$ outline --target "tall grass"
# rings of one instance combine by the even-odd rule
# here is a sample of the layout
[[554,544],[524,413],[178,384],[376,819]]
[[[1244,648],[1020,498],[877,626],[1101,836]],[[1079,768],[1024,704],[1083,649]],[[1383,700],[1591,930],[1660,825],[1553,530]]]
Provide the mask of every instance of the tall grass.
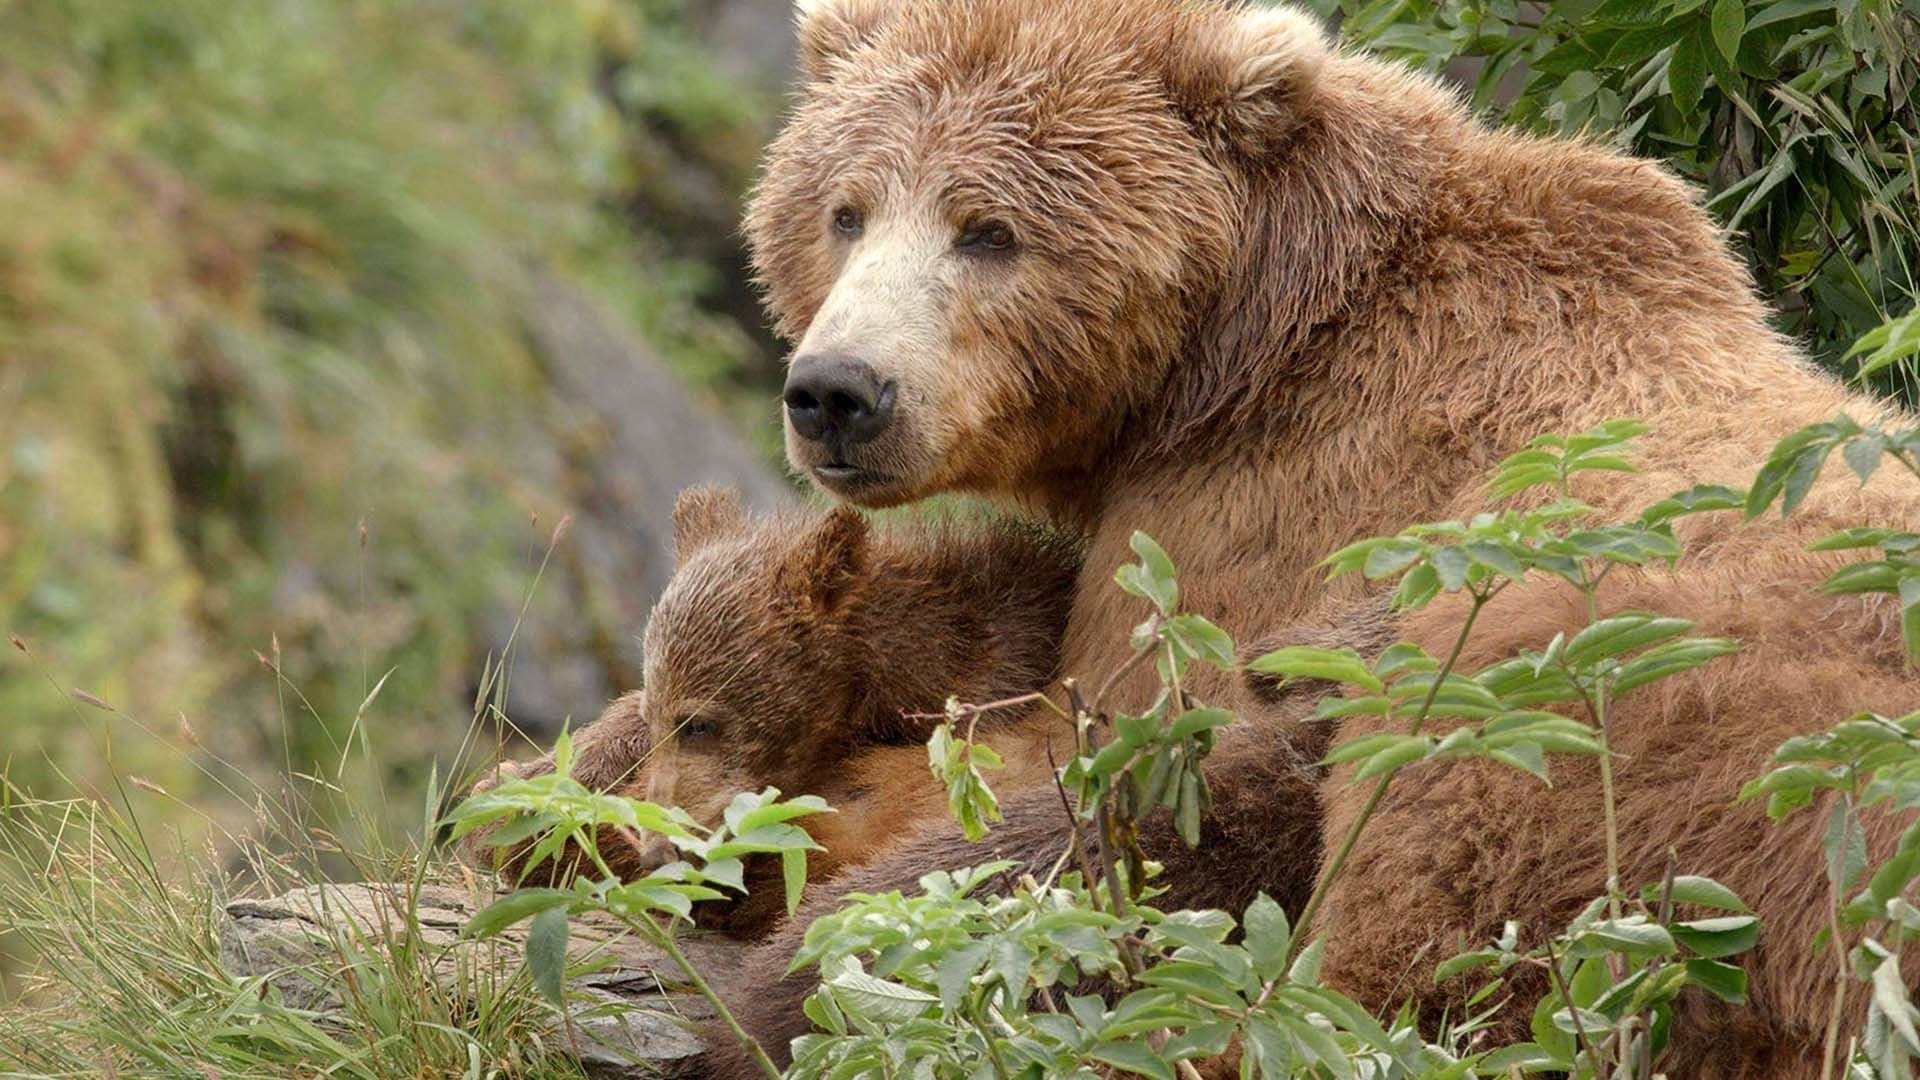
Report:
[[[379,733],[391,725],[374,689],[353,717],[329,769],[260,779],[208,746],[184,719],[168,733],[93,693],[66,686],[17,639],[14,646],[42,678],[42,690],[81,727],[98,715],[183,760],[217,796],[189,801],[112,762],[114,739],[104,739],[105,779],[98,785],[62,773],[73,793],[56,799],[34,796],[0,770],[0,952],[19,966],[0,988],[0,1075],[310,1077],[319,1069],[337,1076],[575,1077],[580,1070],[556,1031],[556,1016],[511,951],[491,945],[455,948],[424,933],[416,914],[422,886],[436,884],[490,896],[495,880],[452,861],[433,845],[449,793],[464,791],[476,770],[468,755],[497,743],[513,654],[488,665],[465,737],[444,781],[437,767],[413,803],[413,828],[398,828],[381,781]],[[392,917],[377,927],[342,918],[324,926],[318,957],[289,957],[283,969],[240,974],[223,965],[220,935],[230,900],[272,895],[322,879],[375,881]],[[289,993],[283,977],[329,989],[338,1006],[322,1010],[309,994]],[[288,699],[310,706],[268,657],[261,677],[281,683]]]

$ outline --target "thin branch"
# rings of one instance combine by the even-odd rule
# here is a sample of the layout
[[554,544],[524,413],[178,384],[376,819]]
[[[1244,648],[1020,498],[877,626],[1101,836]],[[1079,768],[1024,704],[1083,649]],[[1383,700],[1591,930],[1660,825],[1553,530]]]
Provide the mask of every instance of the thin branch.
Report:
[[[1377,810],[1396,771],[1395,769],[1380,777],[1358,815],[1344,837],[1339,848],[1322,872],[1296,923],[1298,930],[1289,946],[1288,959],[1297,954],[1304,940],[1311,935],[1313,921],[1333,883],[1342,871],[1366,826]],[[1473,605],[1453,644],[1449,655],[1437,674],[1409,730],[1411,736],[1419,733],[1445,680],[1456,666],[1481,611],[1499,590],[1497,586],[1484,594],[1475,594]]]
[[1551,980],[1559,996],[1567,1005],[1574,1029],[1574,1035],[1578,1052],[1590,1056],[1597,1076],[1601,1071],[1602,1063],[1590,1040],[1585,1035],[1580,1015],[1580,1009],[1561,975],[1549,941],[1545,946],[1548,961],[1547,968]]

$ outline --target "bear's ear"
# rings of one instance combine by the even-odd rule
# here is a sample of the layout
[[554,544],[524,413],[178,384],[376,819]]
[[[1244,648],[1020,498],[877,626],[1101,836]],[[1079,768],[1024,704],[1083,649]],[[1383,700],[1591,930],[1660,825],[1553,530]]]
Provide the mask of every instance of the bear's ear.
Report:
[[1167,83],[1170,95],[1204,137],[1226,149],[1256,158],[1279,148],[1304,119],[1312,84],[1332,49],[1324,26],[1312,14],[1289,6],[1203,9],[1183,38],[1174,42],[1168,57]]
[[745,514],[738,490],[728,487],[698,486],[684,490],[677,498],[672,515],[674,529],[676,562],[683,564],[696,552],[715,541],[740,532],[745,526]]
[[897,0],[796,0],[795,14],[801,62],[809,81],[824,81],[832,74],[834,63],[871,39],[888,18]]
[[850,507],[840,505],[820,519],[800,541],[788,556],[780,571],[780,581],[787,594],[798,598],[816,613],[836,613],[857,597],[867,559],[869,526],[865,516]]

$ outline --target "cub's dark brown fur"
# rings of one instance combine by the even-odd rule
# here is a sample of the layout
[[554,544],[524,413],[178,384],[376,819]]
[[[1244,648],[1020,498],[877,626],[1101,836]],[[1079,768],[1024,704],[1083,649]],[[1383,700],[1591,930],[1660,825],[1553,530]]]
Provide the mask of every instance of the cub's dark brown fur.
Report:
[[[937,813],[945,798],[928,774],[924,747],[929,725],[911,714],[938,713],[949,696],[980,703],[1042,689],[1056,677],[1059,642],[1080,566],[1080,547],[1060,534],[1013,520],[872,525],[855,509],[748,519],[730,493],[698,488],[682,496],[675,512],[677,571],[651,616],[645,637],[645,689],[621,697],[577,737],[575,775],[588,785],[682,807],[704,824],[716,823],[734,793],[772,786],[789,795],[818,794],[837,810],[801,822],[827,850],[810,861],[816,879],[864,860],[898,836],[901,821]],[[778,876],[772,867],[751,876],[747,900],[703,915],[702,923],[745,933],[760,929],[781,909]],[[675,856],[662,838],[603,837],[602,850],[615,870],[634,877]],[[546,772],[552,760],[544,758],[515,772]]]
[[[1316,877],[1321,821],[1313,803],[1275,797],[1275,792],[1309,795],[1324,773],[1317,765],[1333,733],[1331,725],[1303,722],[1331,685],[1314,679],[1285,682],[1249,673],[1246,688],[1265,706],[1265,723],[1244,723],[1225,728],[1205,771],[1214,801],[1197,847],[1186,846],[1164,813],[1144,822],[1140,839],[1146,854],[1164,866],[1160,880],[1170,891],[1156,903],[1165,910],[1214,908],[1239,913],[1265,890],[1291,914],[1298,914]],[[908,890],[929,869],[962,867],[1004,858],[1016,862],[1007,879],[1024,872],[1043,873],[1067,849],[1071,827],[1058,791],[1051,787],[1008,787],[1000,803],[1004,819],[982,843],[969,843],[952,821],[942,817],[920,823],[874,859],[811,889],[796,915],[752,952],[744,968],[722,990],[734,1011],[777,1062],[785,1063],[789,1041],[811,1029],[800,1005],[817,983],[817,971],[785,975],[811,921],[836,909],[849,894]],[[1396,622],[1385,601],[1370,599],[1338,606],[1242,650],[1246,660],[1286,644],[1351,649],[1370,657],[1395,640]],[[760,1074],[724,1031],[709,1032],[710,1052],[699,1075],[720,1080],[743,1080]],[[1089,830],[1082,838],[1096,852],[1099,838]]]

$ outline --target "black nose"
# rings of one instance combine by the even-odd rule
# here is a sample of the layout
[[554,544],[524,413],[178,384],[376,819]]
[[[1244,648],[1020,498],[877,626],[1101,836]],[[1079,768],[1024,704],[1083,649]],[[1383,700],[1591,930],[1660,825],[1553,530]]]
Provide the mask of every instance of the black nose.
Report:
[[853,445],[868,442],[884,431],[891,422],[895,396],[893,383],[882,384],[868,364],[848,357],[827,355],[797,357],[792,366],[782,395],[792,429],[806,440],[841,445]]

